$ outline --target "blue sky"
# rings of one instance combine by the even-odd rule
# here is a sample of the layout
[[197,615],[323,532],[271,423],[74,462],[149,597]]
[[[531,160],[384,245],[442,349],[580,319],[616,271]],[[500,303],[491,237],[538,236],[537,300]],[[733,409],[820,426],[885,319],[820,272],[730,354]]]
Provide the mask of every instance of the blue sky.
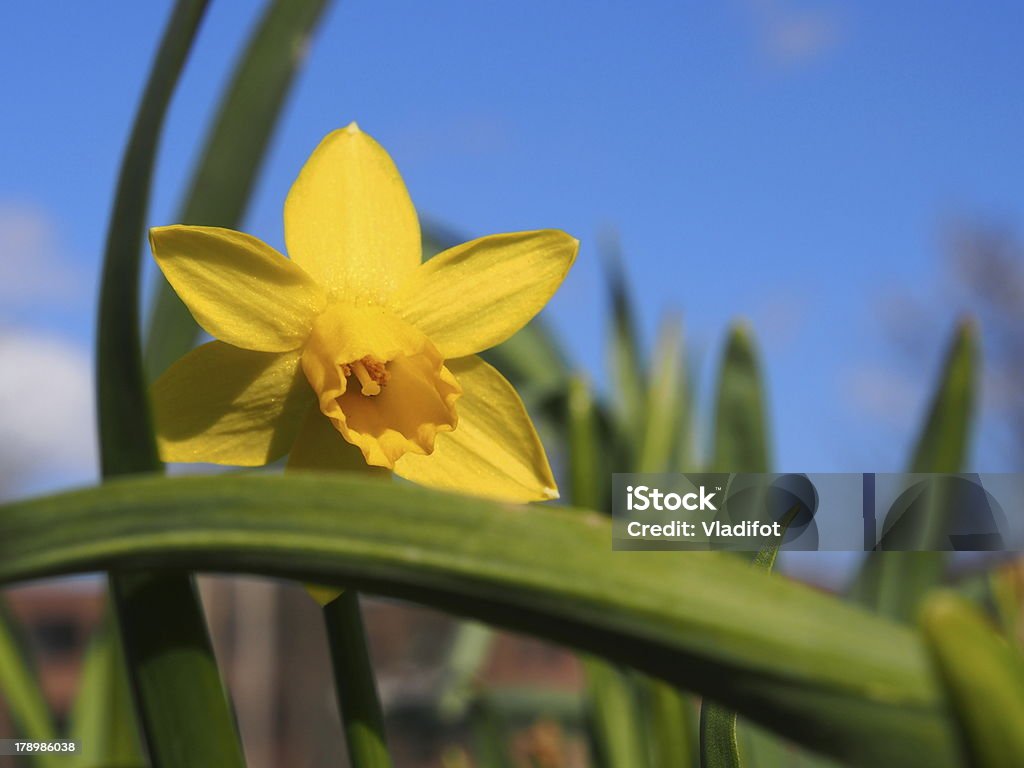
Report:
[[[611,229],[621,238],[644,332],[649,340],[664,312],[682,312],[706,396],[728,322],[747,317],[762,345],[779,468],[792,471],[900,470],[959,306],[949,301],[940,261],[944,226],[960,217],[997,221],[1020,234],[1023,223],[1024,50],[1019,44],[1024,6],[1009,2],[913,4],[734,0],[718,3],[501,2],[336,2],[318,31],[268,160],[244,229],[281,247],[281,203],[302,162],[324,134],[354,119],[391,151],[422,214],[471,237],[509,230],[560,227],[584,241],[577,266],[547,313],[573,359],[602,383],[601,329],[607,315],[596,242]],[[121,151],[170,2],[106,4],[3,4],[0,8],[0,61],[6,109],[0,128],[0,340],[29,337],[51,345],[51,359],[87,364],[99,259]],[[260,3],[214,0],[166,125],[150,216],[151,224],[170,224],[216,100]],[[933,330],[913,366],[899,363],[881,314],[903,295],[930,305]],[[87,428],[52,404],[80,413],[88,396],[49,393],[35,406],[19,405],[17,392],[39,393],[27,373],[19,390],[0,395],[7,426],[36,407],[79,433]],[[974,465],[985,470],[1012,469],[984,436]],[[66,388],[88,380],[65,373]]]

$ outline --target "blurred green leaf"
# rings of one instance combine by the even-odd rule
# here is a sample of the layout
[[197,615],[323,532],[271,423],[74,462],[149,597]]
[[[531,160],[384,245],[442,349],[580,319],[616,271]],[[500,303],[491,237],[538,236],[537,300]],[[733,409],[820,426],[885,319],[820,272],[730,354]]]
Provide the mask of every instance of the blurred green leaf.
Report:
[[611,305],[611,331],[608,344],[609,379],[612,389],[610,397],[617,432],[624,445],[624,452],[630,466],[635,465],[640,447],[639,436],[646,423],[648,385],[646,367],[628,287],[621,248],[616,237],[609,236],[602,245]]
[[507,746],[508,735],[506,731],[505,722],[498,709],[485,700],[476,704],[471,719],[473,741],[479,768],[512,768],[512,762],[509,756]]
[[543,320],[537,317],[506,341],[482,353],[483,358],[502,372],[523,396],[527,402],[550,397],[564,388],[568,375],[568,369],[564,354]]
[[552,505],[513,506],[358,477],[302,475],[276,476],[238,474],[230,476],[126,479],[85,490],[0,506],[0,583],[66,573],[106,570],[144,562],[149,566],[276,575],[311,583],[334,584],[404,598],[597,654],[716,700],[800,743],[859,765],[950,766],[949,721],[918,638],[911,630],[801,585],[760,573],[726,552],[679,559],[673,552],[611,552],[611,523],[606,516]]
[[970,603],[952,593],[940,592],[927,599],[922,610],[921,625],[941,676],[946,686],[954,713],[963,737],[969,765],[975,768],[1015,768],[1024,764],[1024,677],[1024,659],[987,622]]
[[594,763],[601,768],[641,768],[647,764],[647,756],[642,738],[634,691],[629,678],[614,666],[592,657],[585,657],[583,661],[587,682],[587,718]]
[[107,613],[88,646],[82,666],[78,691],[70,717],[69,737],[79,745],[79,751],[73,760],[75,768],[145,768],[148,764],[141,747],[125,667],[125,662],[113,616]]
[[719,472],[768,472],[771,464],[763,381],[758,358],[749,328],[744,324],[735,324],[730,331],[721,365],[716,398],[711,470]]
[[[735,711],[710,700],[704,700],[701,707],[700,718],[700,751],[702,768],[740,768],[741,764],[737,734],[737,716]],[[794,507],[779,521],[782,534],[776,539],[767,541],[756,554],[752,563],[754,569],[768,573],[772,571],[789,526],[799,511],[799,507]]]
[[450,722],[459,720],[468,712],[477,693],[477,677],[491,650],[494,634],[490,628],[477,622],[461,622],[456,628],[446,661],[440,688],[438,707],[442,720]]
[[[329,0],[271,0],[237,65],[205,144],[179,215],[178,223],[237,228],[248,204],[269,143],[296,74],[306,55],[311,35]],[[155,290],[146,343],[145,365],[149,380],[153,380],[195,345],[200,331],[193,318],[162,275],[155,276]]]
[[1019,646],[1020,642],[1019,638],[1021,610],[1021,596],[1016,572],[1014,568],[1003,568],[995,567],[986,574],[986,595],[990,601],[994,612],[999,621],[1002,631],[1008,642],[1015,646]]
[[646,416],[636,469],[639,472],[667,472],[673,469],[673,458],[681,437],[679,432],[688,403],[687,382],[681,325],[676,318],[668,318],[663,325],[656,345],[646,402]]
[[974,412],[979,350],[977,329],[974,321],[966,320],[960,323],[955,332],[922,433],[918,439],[908,471],[951,473],[962,471],[967,458]]
[[647,740],[648,744],[649,765],[656,767],[669,766],[676,768],[686,768],[697,763],[698,756],[696,710],[693,702],[676,688],[659,680],[645,678]]
[[[923,473],[954,473],[962,471],[967,455],[974,408],[978,360],[977,330],[970,320],[960,323],[953,337],[923,429],[916,446],[908,471]],[[941,581],[948,558],[942,551],[884,552],[878,551],[867,556],[852,588],[853,599],[891,618],[911,622],[924,595]],[[929,520],[931,531],[923,532],[922,547],[942,547],[945,543],[945,527],[939,520]],[[943,504],[936,498],[931,516],[941,516]]]
[[[586,657],[582,660],[587,682],[586,699],[588,731],[595,762],[602,768],[639,768],[645,764],[645,756],[633,686],[624,673],[599,659]],[[604,497],[601,491],[607,483],[606,474],[602,471],[594,401],[588,385],[582,378],[574,377],[569,381],[568,398],[569,469],[571,497],[575,504],[593,509],[604,509]]]
[[[35,666],[15,621],[8,611],[4,603],[0,600],[0,696],[17,730],[17,736],[25,739],[47,741],[58,738],[56,726],[35,674]],[[35,757],[40,766],[59,766],[62,758],[51,754],[41,753]]]

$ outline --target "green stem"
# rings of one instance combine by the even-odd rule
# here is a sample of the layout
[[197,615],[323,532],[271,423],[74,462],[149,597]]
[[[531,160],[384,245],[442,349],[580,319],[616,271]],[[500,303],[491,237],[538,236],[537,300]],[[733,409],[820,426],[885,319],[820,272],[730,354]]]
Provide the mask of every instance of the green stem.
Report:
[[382,712],[367,646],[357,593],[353,590],[344,590],[340,596],[324,606],[323,612],[329,641],[339,708],[346,737],[350,762],[353,768],[390,768],[391,762],[386,745]]

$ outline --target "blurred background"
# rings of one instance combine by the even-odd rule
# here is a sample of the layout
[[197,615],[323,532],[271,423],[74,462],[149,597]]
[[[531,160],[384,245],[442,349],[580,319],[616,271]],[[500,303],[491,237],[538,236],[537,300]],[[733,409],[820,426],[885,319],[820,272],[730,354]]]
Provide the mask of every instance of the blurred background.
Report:
[[[1024,7],[1013,2],[913,4],[734,0],[718,3],[486,3],[347,0],[327,4],[275,133],[242,228],[282,249],[281,208],[290,183],[322,135],[355,119],[391,152],[425,221],[459,240],[505,231],[558,226],[582,239],[579,261],[543,316],[573,367],[587,375],[598,394],[613,394],[604,356],[610,311],[603,250],[620,252],[641,344],[651,351],[661,317],[681,314],[696,399],[694,441],[706,447],[713,379],[729,324],[744,317],[759,344],[775,470],[801,472],[901,470],[922,421],[951,331],[964,313],[979,319],[984,363],[970,470],[1019,471],[1024,447],[1024,310],[1024,51],[1019,42]],[[118,164],[170,2],[86,4],[0,4],[0,59],[6,108],[0,131],[0,492],[4,499],[97,480],[91,358],[100,259]],[[203,587],[219,654],[226,656],[253,765],[331,765],[333,705],[319,625],[316,608],[294,589],[252,580],[208,579]],[[446,740],[458,740],[458,705],[440,731],[419,706],[443,683],[454,642],[462,638],[476,681],[546,681],[560,718],[572,718],[579,673],[572,658],[541,644],[502,638],[474,652],[473,639],[433,612],[373,602],[368,615],[389,716],[424,725],[401,765],[435,764]],[[240,50],[258,20],[262,3],[216,0],[209,10],[165,127],[149,218],[152,225],[172,224],[206,129]],[[80,653],[99,612],[100,593],[94,580],[13,590],[10,605],[32,629],[54,701],[70,707]],[[309,729],[321,729],[328,746],[315,755],[287,751]],[[819,561],[808,571],[832,587],[844,563]],[[526,722],[524,750],[558,736]]]

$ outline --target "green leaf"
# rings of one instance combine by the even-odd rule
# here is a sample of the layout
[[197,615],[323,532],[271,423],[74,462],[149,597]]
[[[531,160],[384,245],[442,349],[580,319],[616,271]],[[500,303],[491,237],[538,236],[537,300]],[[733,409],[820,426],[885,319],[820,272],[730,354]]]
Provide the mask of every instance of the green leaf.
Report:
[[[43,741],[55,740],[58,736],[56,726],[35,675],[35,667],[14,620],[4,604],[0,601],[0,697],[16,728],[18,736],[25,739]],[[59,766],[62,758],[40,752],[36,759],[40,766]]]
[[323,610],[332,660],[338,703],[342,716],[350,765],[356,768],[391,768],[391,761],[387,748],[382,714],[371,663],[365,640],[365,633],[357,593],[347,588],[335,599],[325,605]]
[[[702,768],[740,768],[741,764],[737,734],[737,716],[735,711],[707,699],[702,703],[700,717],[700,751]],[[752,568],[769,574],[772,570],[789,526],[799,511],[799,507],[794,507],[780,521],[781,535],[775,539],[767,541],[756,554],[752,562]]]
[[446,661],[438,699],[438,708],[441,719],[448,722],[454,722],[464,717],[469,711],[477,693],[477,678],[481,669],[488,658],[493,644],[494,633],[488,626],[475,622],[460,622],[456,628]]
[[126,563],[113,564],[101,569],[111,571],[110,585],[133,688],[147,745],[154,768],[173,766],[215,765],[230,768],[244,764],[234,722],[216,664],[193,580],[186,571],[173,568],[139,571],[123,569]]
[[145,768],[148,764],[141,747],[125,667],[125,662],[113,616],[108,611],[93,637],[85,654],[78,691],[70,717],[70,738],[80,746],[73,763],[77,768]]
[[[962,471],[966,460],[973,417],[978,361],[977,331],[972,321],[964,321],[957,327],[924,426],[907,471],[923,473],[954,473]],[[868,555],[852,588],[853,599],[891,618],[912,622],[922,599],[927,592],[941,582],[948,557],[942,551],[916,551],[912,552],[875,552]],[[931,519],[930,531],[923,531],[922,547],[942,547],[946,527],[937,519]],[[944,511],[941,499],[937,499],[931,514],[932,518],[942,518]]]
[[921,624],[942,679],[945,683],[956,719],[960,727],[970,766],[974,768],[1013,768],[1024,764],[1024,731],[1020,728],[1024,719],[1024,661],[1018,651],[1010,646],[969,602],[952,593],[939,592],[925,602],[921,617]]
[[101,464],[104,476],[153,471],[161,466],[155,445],[142,367],[139,316],[140,256],[155,156],[165,114],[207,4],[206,0],[178,0],[164,35],[139,108],[121,165],[107,237],[102,273],[97,341],[97,385]]
[[[587,682],[586,701],[588,730],[595,763],[603,768],[640,768],[646,761],[633,685],[622,671],[596,658],[586,657],[582,660]],[[605,496],[600,491],[606,484],[606,474],[602,470],[594,402],[588,385],[583,379],[573,376],[568,385],[568,450],[571,498],[576,504],[593,509],[604,509]]]
[[951,473],[962,471],[967,458],[974,411],[979,349],[977,328],[972,320],[964,320],[957,326],[939,383],[931,404],[924,428],[917,442],[909,468],[909,472],[928,472]]
[[[329,0],[273,0],[268,6],[237,65],[205,144],[178,218],[178,223],[237,228],[245,212],[267,149],[297,71],[305,59],[311,35]],[[145,365],[149,379],[153,380],[195,345],[199,331],[194,319],[160,273],[155,278],[154,302],[147,335]]]
[[763,382],[759,362],[749,328],[744,324],[736,324],[730,331],[721,365],[716,401],[711,470],[722,472],[768,472],[771,464]]
[[584,657],[583,664],[587,681],[587,719],[594,762],[601,768],[640,768],[647,765],[647,757],[639,723],[635,693],[628,676],[614,666],[592,657]]
[[506,341],[482,353],[484,359],[504,374],[526,399],[548,397],[563,388],[568,377],[568,370],[565,356],[548,328],[541,318],[537,317]]
[[677,447],[685,436],[679,433],[688,405],[688,392],[681,326],[676,319],[668,319],[663,326],[656,345],[648,393],[646,398],[647,406],[645,423],[636,472],[667,472],[672,469]]
[[[141,246],[156,149],[166,111],[206,7],[206,0],[178,0],[163,38],[134,123],[119,175],[103,265],[98,332],[97,379],[101,465],[104,478],[162,469],[152,432],[141,354],[138,303]],[[110,573],[110,585],[147,746],[155,768],[202,765],[242,766],[241,751],[210,647],[202,612],[188,575],[176,570],[159,573]]]
[[645,678],[649,764],[656,767],[667,766],[682,768],[696,764],[698,758],[696,713],[694,703],[674,687],[658,680]]
[[645,363],[627,283],[621,250],[616,238],[608,238],[603,247],[611,305],[612,325],[608,348],[609,380],[614,391],[611,397],[619,438],[623,443],[631,467],[636,462],[639,443],[634,436],[641,434],[646,422],[648,386]]
[[726,552],[679,559],[673,552],[611,552],[611,523],[605,515],[547,505],[524,508],[353,476],[237,476],[124,479],[96,488],[0,506],[0,583],[138,565],[274,575],[316,584],[335,584],[414,601],[597,654],[716,700],[800,743],[859,765],[950,766],[949,723],[918,637],[908,629],[798,584],[760,573]]
[[700,715],[700,726],[701,768],[741,768],[737,735],[736,713],[732,710],[709,701],[702,703]]

